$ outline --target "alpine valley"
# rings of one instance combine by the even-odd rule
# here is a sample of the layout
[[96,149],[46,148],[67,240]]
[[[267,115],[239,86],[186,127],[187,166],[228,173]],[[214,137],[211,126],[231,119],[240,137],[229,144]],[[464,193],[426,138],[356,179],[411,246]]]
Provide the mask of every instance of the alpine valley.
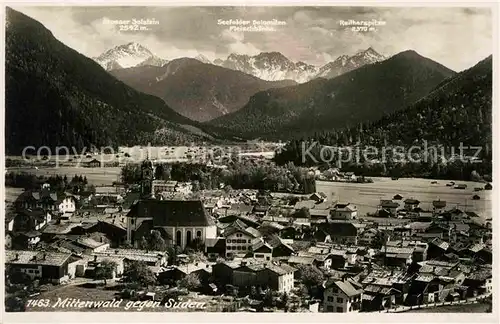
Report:
[[245,107],[236,112],[213,120],[211,124],[225,127],[244,136],[283,139],[306,133],[337,128],[343,128],[361,122],[374,121],[381,118],[386,114],[405,109],[409,105],[426,95],[435,87],[449,77],[453,76],[455,72],[413,51],[404,51],[384,61],[363,66],[332,79],[318,78],[300,85],[260,92],[253,96]]
[[25,146],[45,147],[67,146],[79,149],[83,147],[129,145],[153,143],[182,143],[197,140],[209,140],[214,138],[199,127],[206,127],[179,114],[173,110],[159,98],[139,92],[113,77],[95,62],[61,43],[42,24],[15,10],[7,7],[6,16],[6,104],[5,108],[6,130],[6,152],[11,153],[20,153]]

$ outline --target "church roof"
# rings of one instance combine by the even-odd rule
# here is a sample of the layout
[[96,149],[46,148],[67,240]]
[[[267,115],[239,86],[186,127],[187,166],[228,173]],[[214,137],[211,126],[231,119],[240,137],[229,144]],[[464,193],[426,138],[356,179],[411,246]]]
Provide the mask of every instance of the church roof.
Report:
[[208,214],[200,200],[154,200],[140,200],[132,206],[127,216],[129,217],[148,218],[153,218],[153,227],[176,226],[210,226],[215,225],[214,221]]

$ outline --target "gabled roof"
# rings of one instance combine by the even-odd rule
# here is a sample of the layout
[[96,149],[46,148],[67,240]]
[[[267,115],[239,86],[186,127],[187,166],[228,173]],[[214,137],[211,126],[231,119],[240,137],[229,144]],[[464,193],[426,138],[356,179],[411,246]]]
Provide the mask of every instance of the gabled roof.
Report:
[[70,258],[71,254],[69,253],[45,252],[34,251],[16,250],[5,250],[6,257],[5,262],[7,264],[16,264],[25,265],[29,264],[38,265],[42,265],[61,266]]
[[295,268],[289,265],[285,264],[280,264],[278,265],[270,263],[268,265],[267,263],[261,271],[271,271],[279,275],[283,275],[295,272],[296,270]]
[[326,287],[336,286],[339,289],[346,295],[349,297],[360,295],[362,292],[361,290],[357,290],[351,283],[347,281],[334,280],[330,280],[326,283]]
[[314,262],[315,261],[315,257],[313,256],[290,256],[289,260],[288,258],[288,263],[295,264],[301,264],[312,265]]
[[216,224],[209,215],[200,200],[157,200],[152,199],[148,200],[140,200],[132,206],[126,217],[153,218],[153,226],[157,227],[170,226],[174,227],[181,226],[211,226]]
[[409,198],[403,201],[407,204],[420,204],[420,201],[416,199]]
[[380,204],[378,205],[384,208],[395,208],[399,207],[399,204],[390,200],[381,200]]
[[445,251],[449,248],[450,244],[448,242],[444,241],[439,238],[435,238],[429,243],[436,246]]
[[294,208],[297,210],[304,208],[312,209],[316,203],[316,201],[314,200],[302,200],[304,201],[300,201],[295,204]]
[[338,203],[334,205],[334,210],[339,211],[356,211],[356,206],[353,205],[349,203]]

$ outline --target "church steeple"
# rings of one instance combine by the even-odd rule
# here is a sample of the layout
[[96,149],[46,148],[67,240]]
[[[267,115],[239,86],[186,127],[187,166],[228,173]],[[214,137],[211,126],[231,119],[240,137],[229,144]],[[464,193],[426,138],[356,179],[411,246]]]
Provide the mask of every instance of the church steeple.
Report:
[[154,177],[154,171],[153,164],[149,159],[147,156],[146,160],[143,161],[141,165],[141,180],[140,184],[141,188],[141,199],[147,199],[152,197],[152,184]]

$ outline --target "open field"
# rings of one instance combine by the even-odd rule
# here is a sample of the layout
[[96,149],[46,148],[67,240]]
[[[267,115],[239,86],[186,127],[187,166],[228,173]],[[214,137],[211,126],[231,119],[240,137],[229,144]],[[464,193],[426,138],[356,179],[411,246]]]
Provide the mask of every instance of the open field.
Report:
[[121,171],[121,167],[109,167],[97,168],[77,167],[39,167],[38,169],[26,167],[14,167],[6,169],[9,172],[24,172],[36,175],[37,176],[66,175],[69,179],[75,175],[79,175],[86,176],[89,183],[98,186],[110,185],[114,182],[119,180],[119,176]]
[[[492,191],[486,191],[474,192],[474,187],[484,187],[484,183],[468,182],[461,181],[456,183],[467,184],[467,189],[454,189],[445,185],[450,181],[442,180],[437,180],[438,184],[430,184],[434,180],[413,178],[402,178],[398,180],[392,180],[389,178],[372,178],[374,182],[365,184],[332,182],[316,181],[316,191],[323,192],[331,199],[355,204],[358,208],[360,215],[364,215],[375,212],[380,199],[391,199],[394,195],[399,194],[403,196],[403,200],[407,198],[414,198],[420,200],[422,209],[432,209],[432,201],[440,199],[447,202],[447,208],[457,206],[463,210],[476,212],[482,219],[492,218]],[[480,195],[481,200],[471,200],[474,194]]]
[[[403,196],[403,200],[407,198],[414,198],[420,200],[422,209],[432,209],[432,201],[437,199],[446,200],[448,208],[457,206],[463,210],[476,212],[482,219],[492,218],[492,191],[474,191],[474,187],[484,187],[484,183],[468,182],[456,182],[467,184],[467,188],[463,190],[445,186],[449,181],[441,180],[436,184],[431,184],[431,179],[403,178],[394,181],[389,178],[373,178],[374,182],[362,184],[354,183],[332,182],[316,181],[316,191],[326,193],[329,199],[352,203],[357,205],[360,216],[375,212],[380,199],[391,199],[394,195],[399,194]],[[7,169],[8,171],[32,173],[39,176],[66,175],[70,178],[76,175],[83,175],[87,177],[88,181],[96,186],[107,186],[120,179],[120,167],[89,168],[83,167],[39,167],[38,169],[29,167],[13,167]],[[474,193],[480,196],[481,200],[471,200]],[[16,191],[7,188],[7,194],[16,195]]]

